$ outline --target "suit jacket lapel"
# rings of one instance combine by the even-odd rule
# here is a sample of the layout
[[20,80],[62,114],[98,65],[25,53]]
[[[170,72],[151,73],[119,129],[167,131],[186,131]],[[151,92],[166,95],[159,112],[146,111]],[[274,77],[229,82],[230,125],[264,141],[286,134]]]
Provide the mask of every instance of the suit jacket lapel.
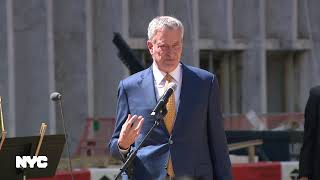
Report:
[[186,65],[182,64],[182,84],[180,94],[180,101],[176,119],[173,132],[178,131],[180,130],[177,128],[181,128],[185,127],[181,124],[179,123],[183,123],[183,115],[185,114],[185,110],[186,106],[190,105],[192,100],[190,97],[192,97],[193,93],[192,95],[193,84],[193,80],[192,73]]
[[144,96],[142,97],[146,97],[146,98],[142,100],[146,102],[141,102],[152,108],[155,107],[156,103],[157,103],[155,90],[154,83],[154,79],[152,71],[152,66],[145,71],[146,72],[141,74],[141,78],[139,82],[138,80],[138,85],[139,85]]

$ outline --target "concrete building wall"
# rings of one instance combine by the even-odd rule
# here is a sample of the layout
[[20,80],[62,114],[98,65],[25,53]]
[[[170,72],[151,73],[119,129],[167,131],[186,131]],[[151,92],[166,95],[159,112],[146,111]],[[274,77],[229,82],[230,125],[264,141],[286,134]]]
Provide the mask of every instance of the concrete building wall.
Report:
[[112,42],[114,32],[119,32],[123,35],[125,30],[120,25],[128,22],[127,18],[116,15],[118,13],[123,16],[123,9],[118,2],[116,3],[109,1],[99,0],[92,4],[92,21],[93,25],[92,38],[92,54],[93,88],[93,94],[90,94],[94,97],[93,106],[94,104],[93,113],[89,115],[92,117],[114,117],[116,109],[116,105],[117,89],[119,81],[128,76],[128,71],[118,59],[117,52],[118,51]]
[[[9,117],[9,109],[8,105],[9,99],[8,101],[9,95],[9,77],[8,79],[9,71],[9,66],[7,48],[7,20],[6,1],[0,1],[0,21],[2,25],[0,27],[0,78],[0,95],[2,98],[3,113],[4,119],[8,119]],[[5,126],[6,130],[9,127]]]
[[[65,118],[70,128],[70,137],[73,149],[80,140],[87,117],[115,117],[117,87],[120,80],[128,76],[128,71],[117,57],[117,50],[112,43],[113,32],[120,32],[132,48],[139,51],[146,50],[147,28],[148,22],[156,15],[174,15],[184,23],[185,29],[183,56],[182,61],[187,64],[197,66],[204,64],[204,68],[219,74],[223,101],[224,113],[244,113],[251,110],[261,113],[276,111],[303,111],[310,87],[320,84],[320,24],[319,1],[315,0],[306,1],[290,0],[248,0],[244,1],[226,0],[180,0],[176,1],[164,0],[96,0],[92,1],[78,0],[33,0],[28,2],[4,0],[0,3],[0,94],[4,100],[3,104],[6,126],[10,136],[37,134],[41,122],[48,122],[50,133],[62,132],[62,124],[55,104],[48,99],[52,91],[62,92]],[[274,103],[283,104],[278,107],[267,108]],[[279,87],[277,83],[284,82],[283,86]],[[200,53],[205,54],[204,58],[200,57]],[[279,67],[277,61],[283,61]]]
[[30,134],[34,135],[38,134],[41,122],[44,122],[48,124],[49,120],[48,118],[49,104],[48,100],[41,97],[48,97],[49,93],[48,85],[49,81],[48,74],[47,48],[46,27],[46,6],[44,1],[38,0],[34,0],[29,2],[25,1],[23,2],[13,1],[13,20],[14,52],[15,56],[14,60],[14,64],[15,80],[14,78],[15,87],[14,92],[15,100],[16,136],[24,136]]
[[[79,141],[83,131],[86,119],[88,116],[88,81],[87,76],[88,76],[86,52],[87,41],[86,40],[86,23],[87,19],[86,12],[85,1],[73,0],[65,1],[63,0],[53,1],[53,25],[54,41],[55,63],[55,72],[56,90],[63,94],[64,117],[67,122],[67,126],[70,132],[69,138],[70,138],[73,148],[78,141]],[[62,124],[60,115],[57,115],[57,131],[62,133]]]

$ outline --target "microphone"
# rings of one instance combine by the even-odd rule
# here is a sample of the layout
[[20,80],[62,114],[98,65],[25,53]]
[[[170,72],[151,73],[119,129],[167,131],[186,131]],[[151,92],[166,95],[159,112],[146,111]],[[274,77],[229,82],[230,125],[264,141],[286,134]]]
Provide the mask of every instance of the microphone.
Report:
[[54,92],[50,94],[50,99],[55,102],[59,101],[59,106],[61,119],[62,121],[63,129],[66,141],[67,147],[67,151],[69,166],[70,173],[72,178],[72,180],[74,180],[73,171],[71,160],[70,151],[69,147],[70,145],[67,132],[65,123],[63,109],[61,99],[62,99],[62,95],[58,92]]
[[51,100],[57,102],[55,101],[61,100],[62,96],[59,92],[53,92],[52,94],[51,92],[50,98]]
[[177,84],[173,82],[171,82],[168,84],[168,88],[159,100],[157,104],[153,110],[150,115],[153,116],[159,113],[167,103],[170,96],[173,94],[177,87]]

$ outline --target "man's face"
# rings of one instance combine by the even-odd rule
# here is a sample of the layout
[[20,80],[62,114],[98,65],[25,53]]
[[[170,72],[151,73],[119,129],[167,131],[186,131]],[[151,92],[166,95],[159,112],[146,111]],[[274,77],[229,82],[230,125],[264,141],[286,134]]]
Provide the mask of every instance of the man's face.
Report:
[[147,41],[147,45],[150,53],[152,56],[153,60],[157,63],[158,67],[161,71],[169,73],[170,72],[174,70],[178,65],[179,64],[182,52],[182,48],[183,44],[181,34],[181,30],[179,29],[175,29],[163,28],[157,31],[157,32],[152,39]]

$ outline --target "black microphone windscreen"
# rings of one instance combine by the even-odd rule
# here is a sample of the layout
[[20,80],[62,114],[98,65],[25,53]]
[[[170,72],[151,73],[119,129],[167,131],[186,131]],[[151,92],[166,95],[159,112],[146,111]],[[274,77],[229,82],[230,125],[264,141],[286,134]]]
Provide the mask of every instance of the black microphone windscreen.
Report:
[[52,94],[51,92],[50,98],[51,100],[56,101],[61,100],[62,95],[61,94],[57,92],[53,92]]

